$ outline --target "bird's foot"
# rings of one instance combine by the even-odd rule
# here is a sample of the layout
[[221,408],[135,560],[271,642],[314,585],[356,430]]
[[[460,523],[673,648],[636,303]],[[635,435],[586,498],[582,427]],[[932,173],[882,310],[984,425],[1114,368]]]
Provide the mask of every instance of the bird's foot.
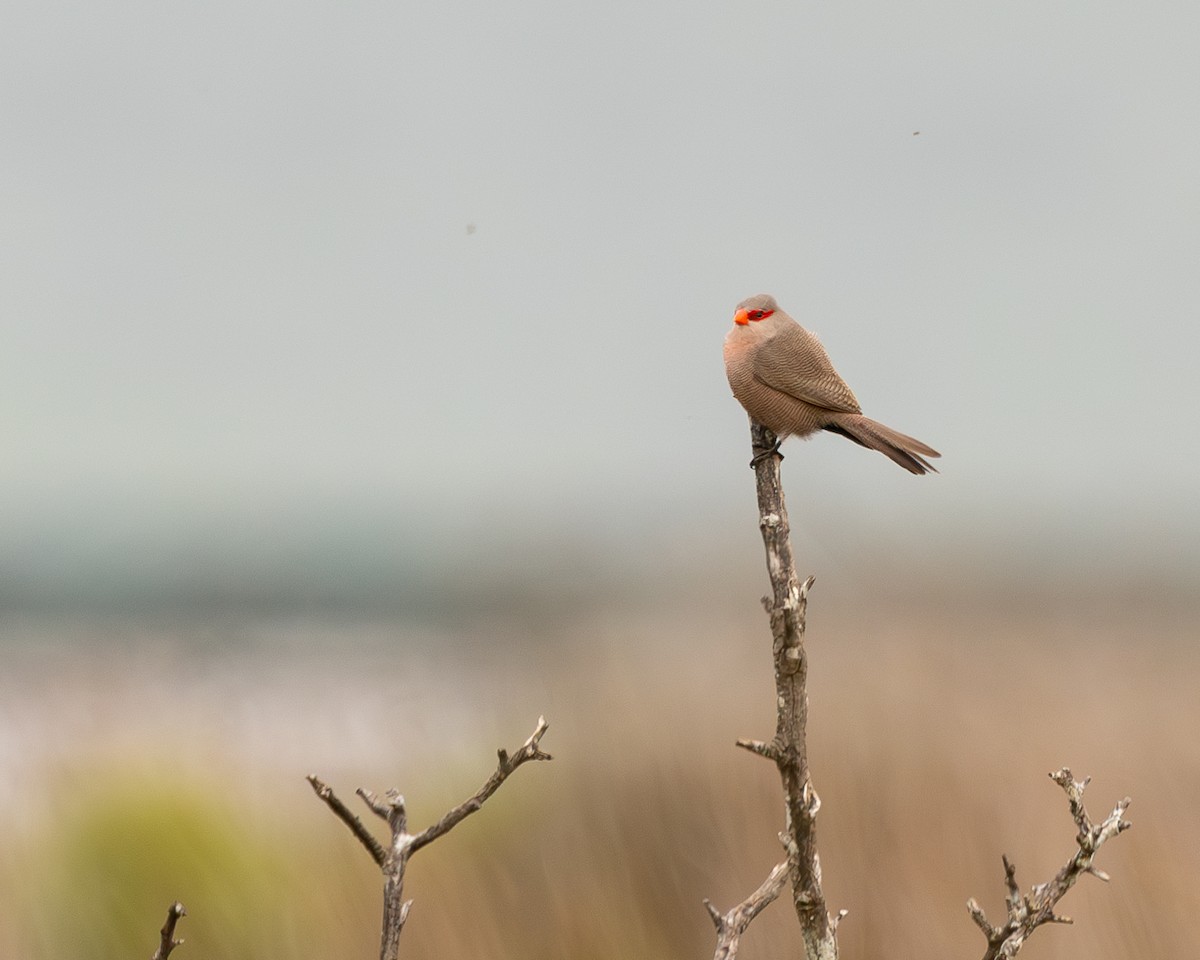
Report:
[[781,462],[785,457],[780,451],[782,441],[777,438],[775,442],[771,447],[758,450],[753,457],[749,464],[751,469],[756,469],[758,465],[773,456],[777,456]]

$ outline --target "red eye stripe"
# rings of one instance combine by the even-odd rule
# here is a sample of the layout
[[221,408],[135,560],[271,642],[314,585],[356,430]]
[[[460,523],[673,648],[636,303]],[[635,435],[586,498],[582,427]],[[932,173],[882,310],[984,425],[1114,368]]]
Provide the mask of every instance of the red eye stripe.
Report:
[[771,316],[775,312],[772,310],[768,311],[758,310],[753,310],[748,315],[749,319],[753,321],[759,321]]

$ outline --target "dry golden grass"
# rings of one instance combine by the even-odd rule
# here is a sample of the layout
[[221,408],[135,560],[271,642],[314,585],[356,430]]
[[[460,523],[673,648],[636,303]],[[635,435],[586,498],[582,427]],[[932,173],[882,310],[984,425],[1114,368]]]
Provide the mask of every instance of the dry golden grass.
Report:
[[[557,759],[521,769],[479,814],[413,859],[406,892],[416,900],[403,940],[409,957],[551,960],[623,957],[669,960],[710,956],[714,937],[700,900],[727,907],[755,888],[779,856],[780,798],[773,767],[732,746],[738,736],[767,736],[773,727],[773,692],[766,622],[748,596],[743,602],[553,615],[529,644],[516,643],[526,627],[482,624],[447,633],[436,652],[414,653],[412,631],[386,624],[340,631],[293,625],[241,657],[198,664],[185,642],[168,654],[153,636],[83,662],[29,657],[5,690],[6,727],[25,740],[4,810],[12,829],[0,852],[0,954],[22,958],[148,956],[165,908],[177,896],[189,907],[178,959],[368,957],[376,955],[380,888],[368,858],[309,792],[302,775],[317,771],[349,799],[356,785],[402,788],[418,827],[473,790],[487,774],[497,745],[519,745],[543,711],[552,724],[543,744]],[[830,906],[851,910],[839,934],[843,957],[978,957],[984,944],[963,905],[975,895],[996,918],[1002,899],[1001,852],[1014,858],[1023,887],[1048,878],[1072,851],[1073,829],[1062,794],[1045,775],[1062,764],[1095,778],[1087,799],[1096,816],[1130,793],[1134,828],[1101,851],[1111,885],[1087,877],[1062,905],[1077,925],[1040,930],[1021,955],[1033,958],[1183,958],[1200,956],[1200,847],[1194,837],[1200,800],[1200,658],[1190,609],[1164,604],[1039,603],[1021,608],[983,600],[954,609],[917,601],[860,609],[848,598],[823,598],[818,584],[810,612],[812,768],[822,800],[819,839]],[[796,957],[800,938],[788,903],[778,902],[757,920],[741,956],[771,960]]]

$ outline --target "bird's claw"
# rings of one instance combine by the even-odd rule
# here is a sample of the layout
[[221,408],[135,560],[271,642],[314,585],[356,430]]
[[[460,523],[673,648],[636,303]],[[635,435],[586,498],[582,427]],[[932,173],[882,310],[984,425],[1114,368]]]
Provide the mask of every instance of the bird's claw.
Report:
[[749,464],[751,469],[755,469],[760,463],[773,456],[777,456],[781,462],[785,457],[780,451],[782,441],[777,439],[772,447],[759,450],[753,457]]

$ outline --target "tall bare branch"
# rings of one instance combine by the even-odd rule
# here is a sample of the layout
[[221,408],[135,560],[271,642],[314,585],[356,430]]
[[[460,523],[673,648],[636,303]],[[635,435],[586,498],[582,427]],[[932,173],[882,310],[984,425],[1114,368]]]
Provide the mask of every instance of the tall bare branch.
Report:
[[807,710],[807,657],[804,645],[807,597],[814,578],[799,582],[790,541],[790,531],[782,487],[777,437],[762,425],[750,423],[760,525],[773,595],[762,600],[770,620],[777,701],[777,729],[771,742],[740,740],[737,744],[776,763],[784,789],[786,817],[783,838],[787,855],[785,875],[791,876],[793,905],[799,920],[808,960],[837,960],[836,920],[829,916],[821,884],[820,863],[816,845],[815,820],[821,803],[810,779],[806,740]]

